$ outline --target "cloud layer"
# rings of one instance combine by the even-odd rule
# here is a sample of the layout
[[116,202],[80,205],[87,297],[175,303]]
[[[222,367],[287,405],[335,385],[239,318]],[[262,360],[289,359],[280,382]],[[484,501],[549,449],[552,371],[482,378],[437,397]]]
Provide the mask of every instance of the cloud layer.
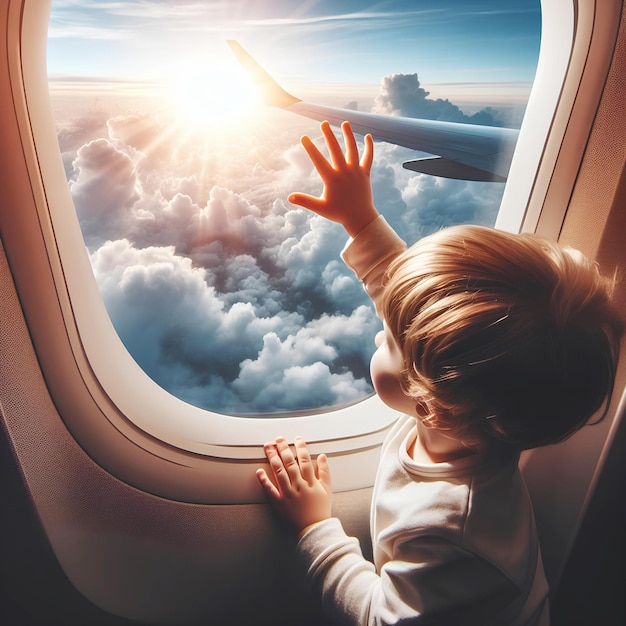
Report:
[[[322,186],[298,140],[300,127],[285,112],[257,119],[253,127],[199,137],[154,115],[131,113],[111,117],[99,111],[79,119],[58,120],[58,135],[71,191],[101,294],[117,331],[133,357],[158,384],[188,402],[219,412],[252,414],[312,409],[354,402],[372,393],[368,367],[380,323],[362,288],[338,257],[346,238],[340,227],[288,204],[285,197],[294,190],[319,194]],[[503,186],[432,178],[402,170],[401,163],[412,154],[396,147],[378,143],[372,176],[376,205],[409,243],[444,226],[467,221],[493,224]],[[430,101],[415,77],[394,75],[384,80],[377,108],[392,111],[451,111],[449,101]],[[319,141],[317,129],[309,123],[305,128]]]
[[431,94],[421,86],[417,73],[410,74],[394,74],[385,77],[382,82],[380,92],[375,101],[373,110],[378,113],[400,116],[444,121],[497,126],[504,125],[497,110],[491,107],[486,107],[471,115],[467,115],[456,105],[446,99],[432,99],[427,96]]

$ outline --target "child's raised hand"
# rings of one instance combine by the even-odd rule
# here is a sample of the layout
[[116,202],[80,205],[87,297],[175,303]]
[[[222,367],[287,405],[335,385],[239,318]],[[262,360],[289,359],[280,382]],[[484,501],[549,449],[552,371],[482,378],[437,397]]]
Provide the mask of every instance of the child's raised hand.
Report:
[[264,450],[270,464],[273,476],[273,482],[264,469],[258,469],[256,473],[259,481],[268,495],[271,502],[293,527],[299,533],[311,524],[331,517],[332,499],[331,479],[326,454],[319,455],[315,466],[303,438],[297,437],[294,443],[295,455],[284,438],[280,437],[273,443],[265,444]]
[[356,141],[349,123],[343,121],[342,130],[346,146],[345,155],[328,122],[320,124],[330,156],[330,160],[326,159],[307,135],[302,138],[302,143],[324,183],[324,188],[320,198],[301,193],[294,193],[289,196],[289,201],[304,207],[328,219],[341,223],[349,234],[353,237],[379,215],[374,205],[370,177],[370,172],[373,160],[373,140],[370,134],[366,136],[364,153],[360,161]]

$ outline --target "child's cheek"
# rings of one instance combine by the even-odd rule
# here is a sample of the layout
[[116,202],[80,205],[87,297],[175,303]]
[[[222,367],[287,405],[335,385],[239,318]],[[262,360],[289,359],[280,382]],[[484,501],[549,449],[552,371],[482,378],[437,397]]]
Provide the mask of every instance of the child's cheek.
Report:
[[400,384],[400,368],[391,357],[383,344],[373,355],[370,365],[370,371],[374,388],[382,401],[390,407],[404,413],[414,414],[414,403],[403,391]]

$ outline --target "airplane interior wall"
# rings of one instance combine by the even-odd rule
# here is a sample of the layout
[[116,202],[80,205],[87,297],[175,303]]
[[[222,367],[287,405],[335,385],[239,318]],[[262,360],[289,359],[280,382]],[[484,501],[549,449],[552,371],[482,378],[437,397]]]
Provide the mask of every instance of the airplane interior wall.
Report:
[[[211,506],[168,501],[124,484],[97,466],[70,436],[52,402],[43,380],[12,282],[4,251],[0,256],[0,315],[3,331],[0,335],[0,393],[6,452],[18,450],[20,478],[25,481],[47,532],[47,538],[66,576],[84,596],[107,611],[95,611],[66,584],[54,586],[60,598],[52,598],[47,588],[51,569],[55,580],[60,574],[28,502],[4,502],[3,547],[14,554],[3,554],[3,584],[9,584],[23,556],[14,547],[24,548],[21,517],[39,545],[25,551],[24,571],[26,587],[14,600],[24,606],[13,607],[42,620],[54,618],[41,612],[39,593],[59,612],[59,624],[85,624],[85,615],[75,615],[74,603],[84,607],[90,619],[102,619],[104,624],[112,623],[107,612],[152,624],[218,623],[243,625],[282,624],[320,624],[322,619],[304,590],[304,578],[291,557],[292,538],[272,518],[266,505]],[[367,552],[369,489],[337,495],[337,510],[349,532],[361,537]],[[30,587],[30,573],[38,570],[42,553],[49,570]],[[63,607],[63,596],[70,605]]]
[[[292,540],[264,504],[204,505],[173,501],[145,492],[120,480],[96,464],[69,433],[46,385],[14,282],[15,269],[0,237],[0,608],[0,623],[10,626],[130,626],[134,624],[209,624],[247,626],[322,626],[324,622],[314,599],[307,594],[303,575],[293,557]],[[588,427],[564,444],[527,454],[524,469],[534,501],[549,577],[556,583],[552,604],[553,626],[573,626],[594,623],[610,626],[626,624],[626,497],[626,418]],[[618,305],[626,311],[626,267],[624,263],[626,223],[626,124],[626,9],[623,4],[618,44],[561,235],[561,240],[584,249],[591,240],[594,254],[604,266],[618,268]],[[367,555],[372,556],[368,529],[370,488],[335,494],[335,510],[349,533],[358,537]],[[581,525],[575,511],[585,504],[587,488],[562,489],[577,479],[596,487]],[[626,382],[626,350],[624,346],[612,407],[615,411]],[[0,170],[0,217],[20,207],[9,206],[1,190],[12,183]],[[601,473],[593,469],[606,437],[610,444]],[[2,162],[15,156],[0,143]]]
[[[291,538],[272,519],[265,505],[209,506],[168,501],[125,485],[97,466],[68,434],[49,396],[31,344],[4,254],[0,258],[0,318],[5,332],[0,333],[0,395],[8,445],[19,452],[19,469],[44,523],[51,546],[66,575],[81,593],[108,611],[151,624],[203,623],[209,618],[223,624],[299,624],[301,614],[318,624],[321,619],[303,591],[303,578],[290,556]],[[370,490],[338,495],[337,509],[349,531],[366,539]],[[5,503],[10,514],[3,525],[3,541],[5,549],[14,543],[8,532],[17,532],[16,543],[21,545],[21,528],[15,528],[15,504]],[[33,596],[29,592],[17,599],[27,603],[22,609],[39,613],[39,607],[30,600],[41,591],[34,580]],[[3,558],[3,579],[11,579],[11,570],[22,558],[16,553],[9,563]],[[31,531],[37,527],[39,544],[43,544],[38,521],[30,520]],[[62,592],[74,603],[77,597],[66,586]],[[67,624],[85,624],[71,615]],[[37,561],[25,564],[26,569],[38,569]]]
[[[550,572],[555,590],[552,600],[552,623],[559,626],[595,623],[614,626],[626,624],[626,473],[625,469],[626,449],[626,340],[623,341],[612,407],[615,412],[621,399],[620,411],[614,421],[586,427],[563,445],[532,451],[534,458],[525,469],[525,477],[532,493],[547,571],[553,562],[563,569]],[[614,268],[617,281],[614,297],[619,310],[626,310],[626,134],[626,6],[622,3],[617,42],[581,167],[577,175],[559,240],[597,259],[601,267],[610,272]],[[585,473],[592,476],[592,492],[587,502],[577,500],[584,495],[573,488],[563,494],[568,485],[584,480]],[[601,471],[595,473],[587,467],[594,447],[600,449],[605,438],[604,449],[606,456]],[[572,513],[574,508],[586,506],[586,513],[582,520]],[[566,530],[571,523],[575,525],[569,538]]]

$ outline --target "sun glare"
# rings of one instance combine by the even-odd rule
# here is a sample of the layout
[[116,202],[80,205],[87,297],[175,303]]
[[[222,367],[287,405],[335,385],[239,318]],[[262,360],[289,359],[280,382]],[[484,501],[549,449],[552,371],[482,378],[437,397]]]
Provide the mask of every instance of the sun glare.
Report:
[[170,89],[176,116],[181,124],[201,129],[215,128],[232,123],[242,122],[259,102],[258,96],[246,76],[236,68],[225,68],[214,66],[198,66],[182,71],[171,81]]

